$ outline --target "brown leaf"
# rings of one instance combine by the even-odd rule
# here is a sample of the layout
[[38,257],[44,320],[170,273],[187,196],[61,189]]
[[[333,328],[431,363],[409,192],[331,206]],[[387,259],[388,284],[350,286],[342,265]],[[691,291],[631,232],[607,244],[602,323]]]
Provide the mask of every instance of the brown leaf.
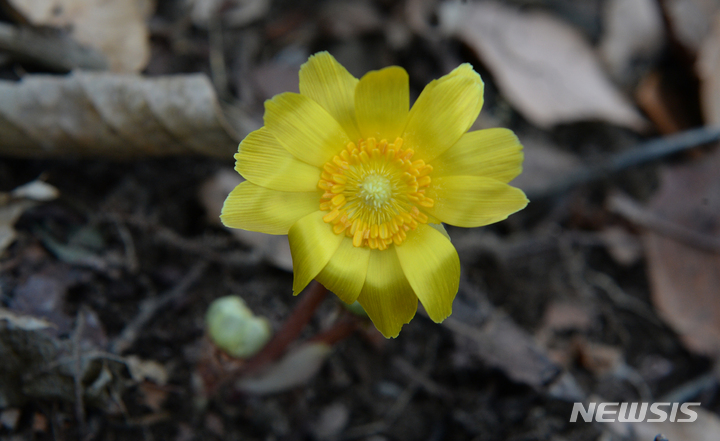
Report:
[[595,314],[590,308],[581,303],[562,301],[553,301],[546,309],[543,317],[541,329],[553,332],[577,331],[588,332],[595,323]]
[[664,29],[662,14],[658,3],[654,0],[609,0],[604,7],[604,23],[605,31],[599,46],[600,54],[610,71],[616,79],[628,81],[630,72],[631,63],[638,58],[643,58],[647,59],[654,56],[662,47],[663,43]]
[[150,56],[149,34],[145,24],[145,19],[153,8],[151,0],[128,0],[118,1],[96,0],[9,0],[10,4],[34,25],[52,26],[69,29],[72,36],[79,42],[99,50],[107,56],[112,72],[139,72],[146,66]]
[[35,206],[39,202],[53,200],[59,196],[59,191],[54,187],[39,180],[35,180],[20,186],[8,193],[0,192],[0,254],[15,240],[16,232],[14,228],[14,224],[26,210]]
[[487,365],[499,369],[514,381],[536,388],[541,388],[553,382],[560,374],[562,369],[551,361],[543,349],[539,347],[530,335],[516,324],[508,317],[500,314],[496,314],[481,327],[472,326],[452,317],[446,319],[443,323],[447,328],[453,331],[459,347],[467,347]]
[[21,410],[16,408],[11,408],[0,411],[0,427],[4,427],[13,432],[17,426],[20,419],[21,414]]
[[169,394],[167,388],[161,387],[145,380],[139,384],[138,387],[142,395],[144,404],[153,411],[157,412],[161,411],[163,406],[167,399]]
[[643,250],[642,245],[638,237],[628,232],[623,228],[610,226],[599,233],[599,238],[604,244],[611,257],[619,264],[628,267],[638,262],[643,255]]
[[52,323],[54,327],[52,334],[57,335],[66,333],[70,330],[72,319],[64,311],[66,294],[69,288],[77,283],[77,276],[71,275],[66,266],[49,266],[42,271],[30,276],[14,290],[14,295],[10,307],[14,312],[33,316],[44,319]]
[[271,366],[261,373],[254,377],[247,377],[238,381],[236,385],[239,390],[251,394],[263,395],[276,393],[304,385],[308,382],[317,374],[332,350],[330,346],[323,343],[306,343],[296,348],[287,354],[275,364]]
[[17,221],[24,212],[37,204],[35,202],[24,200],[19,201],[13,201],[6,205],[4,204],[0,205],[0,253],[3,251],[15,241],[16,233],[14,226]]
[[236,148],[238,137],[224,119],[210,81],[203,75],[199,74],[161,78],[143,78],[138,76],[97,73],[75,72],[65,77],[40,75],[26,76],[20,83],[0,82],[0,154],[33,158],[67,155],[124,157],[153,156],[190,153],[229,157]]
[[326,440],[337,439],[342,431],[347,426],[350,419],[350,411],[347,406],[341,402],[336,402],[329,405],[322,410],[318,416],[316,421],[311,425],[313,434],[317,440]]
[[579,362],[584,368],[598,376],[603,376],[611,373],[617,370],[620,365],[624,363],[621,350],[613,346],[598,343],[588,342],[585,338],[579,337],[573,340],[573,350]]
[[125,360],[130,371],[132,378],[137,382],[150,381],[159,386],[165,386],[167,383],[169,378],[169,374],[163,364],[153,360],[144,360],[135,355],[129,355]]
[[267,15],[270,10],[271,4],[271,0],[191,0],[192,8],[190,15],[193,23],[202,28],[208,28],[212,21],[218,18],[222,18],[222,22],[229,27],[239,27],[247,25]]
[[380,30],[383,24],[383,20],[379,13],[375,10],[370,2],[355,0],[327,2],[320,14],[321,23],[329,32],[332,36],[342,39],[347,39],[372,32]]
[[671,28],[676,39],[680,41],[684,46],[694,52],[697,52],[708,34],[712,26],[713,18],[720,10],[720,0],[666,0],[662,2]]
[[665,76],[659,72],[651,72],[642,78],[635,91],[635,96],[639,106],[661,134],[672,134],[694,126],[682,100],[678,95],[681,95],[674,87],[670,87],[672,82]]
[[[650,231],[644,237],[647,253],[653,301],[659,313],[678,333],[687,346],[694,351],[713,356],[720,356],[720,256],[719,251],[701,250],[678,240]],[[658,216],[685,229],[713,239],[720,239],[720,178],[717,172],[720,168],[720,149],[711,155],[703,157],[689,164],[668,168],[663,171],[660,189],[651,202],[650,207]]]
[[703,116],[706,124],[711,125],[720,125],[720,13],[716,14],[714,25],[711,33],[707,36],[700,49],[696,67],[698,75],[700,79],[700,94]]
[[504,95],[517,110],[539,127],[548,128],[557,124],[588,120],[600,120],[637,130],[644,129],[646,121],[621,93],[611,84],[604,74],[591,46],[577,30],[550,15],[540,12],[523,13],[509,7],[490,2],[463,4],[448,1],[440,8],[440,22],[445,31],[458,37],[474,50],[492,73]]

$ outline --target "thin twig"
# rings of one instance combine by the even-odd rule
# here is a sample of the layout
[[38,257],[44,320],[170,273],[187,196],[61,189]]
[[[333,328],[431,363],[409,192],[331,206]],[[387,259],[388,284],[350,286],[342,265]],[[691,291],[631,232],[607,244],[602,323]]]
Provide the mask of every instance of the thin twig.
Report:
[[188,289],[199,279],[208,267],[208,262],[200,262],[193,266],[181,281],[171,289],[157,297],[147,299],[141,303],[138,314],[123,330],[110,347],[110,352],[119,354],[128,349],[134,343],[143,327],[155,316],[158,311],[172,303],[185,294]]
[[76,322],[75,329],[72,336],[72,347],[74,366],[73,373],[75,400],[75,413],[78,425],[78,439],[83,440],[86,434],[86,424],[83,394],[84,392],[82,382],[82,364],[81,339],[85,325],[85,309],[81,307],[76,317]]
[[416,384],[420,386],[429,394],[447,400],[452,398],[452,393],[443,386],[430,379],[427,375],[427,368],[423,371],[416,368],[405,359],[398,357],[392,360],[392,364],[399,372],[412,380],[413,384]]
[[717,388],[718,384],[718,375],[714,372],[710,372],[687,382],[682,384],[661,397],[658,401],[669,402],[687,402],[693,400],[702,393]]
[[228,88],[228,77],[224,51],[224,43],[222,23],[218,14],[212,14],[209,21],[208,31],[209,43],[209,56],[211,76],[214,85],[220,99],[227,99],[230,95]]
[[593,285],[603,290],[614,304],[618,307],[632,312],[657,326],[662,327],[663,324],[652,311],[648,305],[639,299],[628,294],[618,285],[614,279],[605,273],[587,268],[585,271],[587,280]]
[[103,221],[112,223],[121,222],[153,233],[153,238],[156,240],[181,251],[200,256],[207,260],[226,266],[253,266],[259,263],[262,258],[262,253],[256,251],[250,252],[239,252],[235,251],[223,253],[212,250],[205,241],[188,239],[180,235],[169,228],[152,222],[142,217],[136,216],[128,216],[117,214],[99,214],[98,219]]
[[644,208],[627,196],[620,193],[613,193],[608,199],[607,205],[610,210],[622,216],[636,225],[640,226],[660,235],[677,241],[689,246],[706,252],[715,253],[720,253],[720,239],[699,232],[685,227],[660,217],[651,211]]
[[[435,334],[426,346],[428,356],[425,357],[425,361],[420,369],[416,369],[402,359],[396,359],[393,364],[397,367],[402,366],[400,369],[405,370],[404,374],[409,376],[410,380],[408,385],[385,414],[384,418],[375,422],[352,428],[346,431],[343,438],[345,440],[368,437],[374,435],[386,432],[397,420],[410,403],[419,388],[422,387],[428,388],[430,381],[427,377],[433,366],[436,360],[438,347],[438,339]],[[443,393],[439,387],[430,386],[429,389],[434,392],[438,392],[442,398],[449,398],[450,394]],[[410,372],[415,375],[407,375]]]
[[139,266],[136,249],[132,235],[126,225],[117,220],[114,223],[117,229],[125,250],[125,258],[128,271],[132,274],[138,274]]
[[626,151],[611,156],[608,160],[592,167],[582,169],[560,180],[554,185],[537,193],[528,195],[531,200],[539,198],[554,196],[565,192],[580,185],[599,180],[626,169],[656,161],[670,155],[711,143],[720,140],[720,127],[701,127],[676,134],[671,136],[659,138],[642,143]]

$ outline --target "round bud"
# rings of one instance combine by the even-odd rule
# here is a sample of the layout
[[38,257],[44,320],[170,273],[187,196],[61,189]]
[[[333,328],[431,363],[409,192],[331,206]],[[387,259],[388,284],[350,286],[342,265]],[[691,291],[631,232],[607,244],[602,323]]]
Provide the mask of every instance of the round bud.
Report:
[[256,317],[239,296],[226,296],[217,299],[211,303],[206,315],[206,324],[209,336],[218,347],[233,357],[246,358],[255,354],[262,349],[272,336],[271,324],[263,317]]

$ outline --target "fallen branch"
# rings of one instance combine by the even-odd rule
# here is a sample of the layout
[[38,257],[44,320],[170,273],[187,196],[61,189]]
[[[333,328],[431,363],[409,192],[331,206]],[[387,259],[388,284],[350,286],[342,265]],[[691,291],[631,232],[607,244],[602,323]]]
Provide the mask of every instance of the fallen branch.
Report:
[[110,352],[120,354],[132,346],[143,328],[161,309],[166,307],[185,294],[190,287],[200,278],[207,268],[208,262],[200,262],[191,269],[179,283],[170,290],[156,297],[149,298],[143,301],[140,305],[138,314],[123,330],[111,345]]
[[671,136],[659,138],[642,143],[626,151],[613,155],[606,161],[592,167],[584,168],[566,177],[559,179],[556,184],[534,194],[528,193],[530,200],[535,199],[555,196],[566,192],[580,185],[599,180],[627,169],[659,160],[670,155],[691,149],[720,140],[720,127],[703,127],[686,131]]
[[699,250],[714,253],[720,253],[720,239],[696,231],[667,220],[648,210],[641,206],[630,198],[620,193],[614,193],[608,198],[607,205],[609,210],[623,217],[634,224],[656,233],[661,236],[672,239]]

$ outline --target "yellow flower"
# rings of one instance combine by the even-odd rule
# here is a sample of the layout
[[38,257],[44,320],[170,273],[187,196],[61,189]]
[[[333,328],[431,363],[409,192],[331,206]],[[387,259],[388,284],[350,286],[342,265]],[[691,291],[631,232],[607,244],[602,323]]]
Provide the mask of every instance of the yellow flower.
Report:
[[522,191],[506,184],[521,172],[522,148],[513,132],[505,129],[490,129],[466,133],[478,116],[483,103],[483,81],[470,65],[463,64],[447,75],[428,84],[410,110],[408,76],[405,70],[395,66],[367,73],[358,81],[326,51],[312,56],[300,69],[300,94],[283,93],[265,102],[264,127],[248,135],[241,143],[236,157],[236,169],[246,180],[232,191],[224,205],[221,217],[226,226],[273,234],[288,234],[294,266],[294,295],[315,278],[349,305],[357,300],[383,335],[394,338],[414,316],[419,298],[431,319],[438,323],[450,315],[459,282],[460,260],[441,223],[464,227],[476,227],[494,223],[525,207],[528,201]]

